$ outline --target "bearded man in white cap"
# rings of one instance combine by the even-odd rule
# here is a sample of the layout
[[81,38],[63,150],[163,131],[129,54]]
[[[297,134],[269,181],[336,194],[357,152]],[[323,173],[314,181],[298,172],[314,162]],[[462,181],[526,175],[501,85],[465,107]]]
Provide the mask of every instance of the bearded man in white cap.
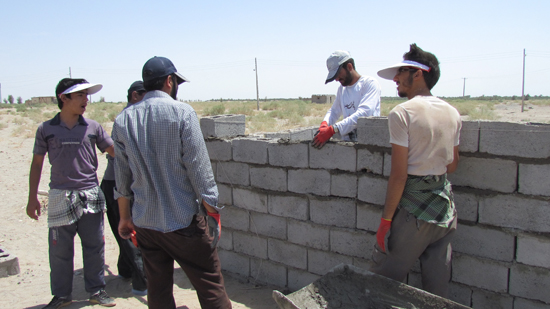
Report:
[[[356,71],[354,60],[347,51],[337,50],[327,60],[327,67],[329,71],[325,84],[335,80],[341,84],[337,92],[336,98],[332,106],[327,112],[313,140],[313,146],[317,148],[322,148],[327,141],[336,133],[340,134],[343,140],[350,141],[356,141],[356,134],[357,120],[359,117],[376,116],[380,116],[380,100],[381,88],[377,80],[371,77],[366,76],[362,76]],[[344,118],[340,121],[338,121],[340,117]]]
[[402,62],[378,72],[379,77],[396,81],[398,94],[410,100],[396,106],[388,116],[390,142],[392,146],[391,169],[388,184],[385,204],[373,254],[375,265],[371,271],[401,282],[419,258],[421,264],[422,286],[425,291],[447,298],[451,276],[451,240],[456,230],[457,216],[450,183],[447,179],[447,174],[456,171],[459,157],[458,150],[461,121],[458,111],[448,103],[432,95],[431,90],[440,78],[439,63],[434,54],[421,50],[416,44],[411,44],[409,52],[405,53]]

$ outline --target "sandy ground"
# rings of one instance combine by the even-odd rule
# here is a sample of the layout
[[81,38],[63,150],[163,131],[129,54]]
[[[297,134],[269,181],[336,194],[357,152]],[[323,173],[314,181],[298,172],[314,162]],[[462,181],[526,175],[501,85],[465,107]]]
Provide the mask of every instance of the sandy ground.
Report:
[[[7,127],[0,130],[0,245],[19,258],[20,274],[0,279],[0,308],[43,308],[51,299],[49,280],[49,271],[47,235],[47,214],[43,211],[38,222],[27,217],[25,209],[28,197],[28,179],[34,138],[13,137],[12,132],[18,126],[10,122]],[[117,278],[116,262],[118,255],[118,248],[105,217],[106,253],[105,278],[107,283],[106,290],[110,296],[115,298],[117,303],[116,308],[146,308],[146,297],[137,297],[132,294],[130,282]],[[271,309],[277,307],[271,297],[272,287],[256,286],[225,274],[226,287],[234,308],[250,308]],[[82,271],[82,256],[79,238],[75,236],[75,247],[73,297],[74,303],[64,308],[83,308],[92,306],[88,301],[89,294],[84,290]],[[182,270],[178,267],[175,271],[174,292],[177,308],[200,308],[195,292]],[[45,163],[39,189],[47,192],[49,180],[49,163]],[[100,165],[97,175],[102,176],[106,163],[105,157],[100,155]],[[39,196],[42,205],[47,205],[47,197]],[[4,123],[12,116],[2,115],[0,121]]]
[[[41,308],[50,301],[49,272],[46,215],[45,211],[38,222],[27,217],[25,210],[28,194],[28,177],[34,139],[30,137],[13,136],[12,132],[17,129],[17,125],[11,122],[13,116],[2,114],[0,118],[0,123],[8,123],[7,127],[0,129],[0,213],[0,245],[19,258],[20,274],[0,279],[0,308]],[[146,298],[133,296],[129,282],[117,278],[116,264],[118,248],[110,229],[106,226],[106,291],[117,300],[117,308],[146,308]],[[234,308],[277,308],[271,297],[272,287],[258,286],[241,281],[237,278],[226,274],[226,286]],[[495,106],[495,112],[501,121],[546,123],[550,118],[550,106],[532,106],[527,104],[522,114],[520,104],[503,104]],[[175,272],[174,294],[178,308],[200,308],[195,292],[181,269],[177,268]],[[75,302],[66,308],[82,308],[92,306],[87,302],[88,296],[84,289],[82,273],[82,259],[79,238],[75,237],[75,265],[73,295]],[[48,191],[49,173],[49,165],[46,161],[39,189],[44,191]],[[107,161],[104,156],[100,156],[100,166],[97,173],[101,178]],[[40,196],[43,205],[47,205],[47,197]],[[28,136],[33,136],[34,132],[29,132]]]

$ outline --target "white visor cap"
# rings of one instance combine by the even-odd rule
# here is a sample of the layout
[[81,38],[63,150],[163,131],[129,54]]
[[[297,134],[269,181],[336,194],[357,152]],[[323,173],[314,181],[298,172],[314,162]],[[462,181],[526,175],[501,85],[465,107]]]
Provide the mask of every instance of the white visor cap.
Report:
[[398,71],[399,67],[412,67],[420,69],[424,71],[429,72],[430,71],[430,67],[420,63],[414,61],[408,60],[403,60],[403,61],[381,70],[377,73],[379,77],[389,80],[393,80]]
[[67,89],[60,94],[68,94],[77,92],[88,89],[87,94],[90,95],[94,94],[98,92],[102,89],[103,85],[99,84],[81,83],[83,84],[76,84]]

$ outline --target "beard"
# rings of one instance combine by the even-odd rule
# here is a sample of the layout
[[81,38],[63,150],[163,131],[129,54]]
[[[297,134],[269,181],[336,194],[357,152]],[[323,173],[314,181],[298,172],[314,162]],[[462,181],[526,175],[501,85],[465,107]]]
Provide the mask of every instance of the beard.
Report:
[[173,76],[173,85],[174,85],[171,90],[170,96],[175,100],[177,100],[178,84],[178,82],[177,77]]
[[[413,83],[413,76],[414,75],[410,74],[406,81],[404,81],[401,85],[405,87],[408,87],[410,90]],[[408,93],[404,90],[398,90],[398,96],[401,97],[408,97]]]
[[342,86],[346,87],[351,85],[353,79],[351,74],[349,70],[345,67],[344,68],[346,72],[346,76],[344,80],[341,83]]

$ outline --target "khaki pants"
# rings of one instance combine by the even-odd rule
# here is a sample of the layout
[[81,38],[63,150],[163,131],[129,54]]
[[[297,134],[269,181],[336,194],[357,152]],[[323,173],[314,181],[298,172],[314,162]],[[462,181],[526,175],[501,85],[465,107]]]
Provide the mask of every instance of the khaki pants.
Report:
[[386,240],[386,253],[382,252],[376,243],[373,253],[373,260],[376,264],[370,271],[398,281],[403,281],[417,260],[420,258],[423,289],[433,294],[447,298],[451,272],[452,248],[450,243],[457,226],[457,221],[456,217],[449,227],[445,228],[417,219],[404,209],[398,209],[394,216],[391,228]]

